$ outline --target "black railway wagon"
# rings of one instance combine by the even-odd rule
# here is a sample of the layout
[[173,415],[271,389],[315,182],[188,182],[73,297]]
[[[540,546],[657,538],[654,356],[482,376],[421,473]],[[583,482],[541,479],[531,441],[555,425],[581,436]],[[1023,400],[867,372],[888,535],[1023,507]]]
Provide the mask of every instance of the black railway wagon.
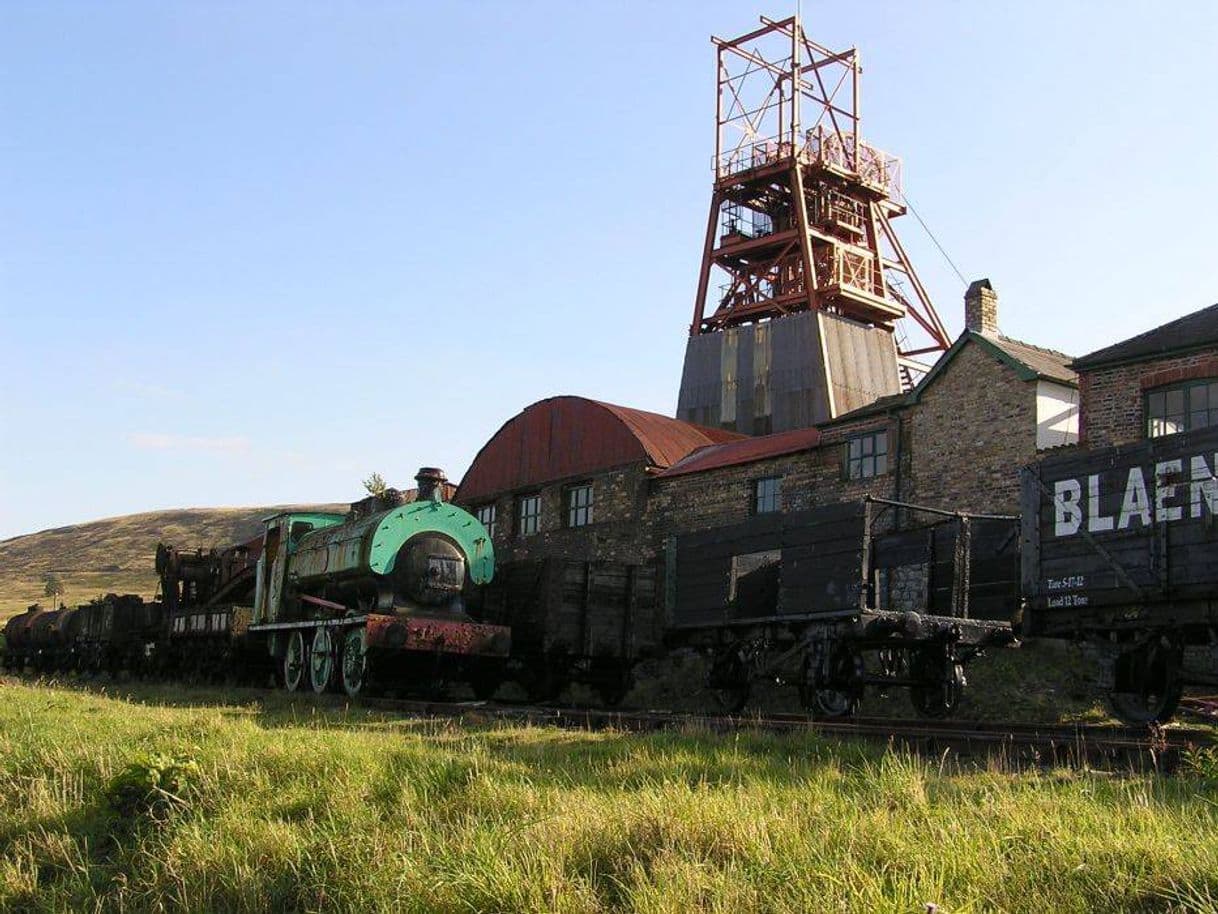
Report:
[[708,646],[715,652],[709,683],[727,709],[740,709],[748,699],[750,683],[767,678],[796,684],[808,710],[828,717],[853,713],[866,686],[909,687],[914,708],[928,716],[944,716],[955,710],[964,684],[963,665],[986,649],[1013,641],[1011,621],[1018,608],[1018,520],[1012,517],[962,514],[874,499],[795,512],[758,515],[738,524],[669,538],[666,553],[666,592],[671,642]]
[[1129,723],[1145,723],[1169,720],[1186,685],[1218,685],[1218,461],[1218,429],[1204,429],[1107,449],[1083,450],[1047,457],[1025,470],[1022,478],[1023,552],[1022,588],[1026,602],[1025,628],[1030,635],[1073,639],[1090,646],[1098,656],[1101,686],[1108,690],[1113,711]]
[[471,597],[482,618],[512,627],[514,673],[534,699],[553,699],[569,681],[582,682],[595,688],[607,704],[617,704],[631,687],[630,670],[637,660],[656,651],[660,638],[655,565],[549,557],[544,559],[501,563],[492,582]]

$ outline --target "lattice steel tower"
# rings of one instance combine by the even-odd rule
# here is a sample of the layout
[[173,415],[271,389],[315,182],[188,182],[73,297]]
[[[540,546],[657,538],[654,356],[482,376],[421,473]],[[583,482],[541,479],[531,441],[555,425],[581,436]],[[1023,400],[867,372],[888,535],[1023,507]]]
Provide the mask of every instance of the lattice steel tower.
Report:
[[762,27],[731,41],[712,38],[717,50],[717,101],[713,191],[678,408],[680,418],[755,434],[809,426],[909,387],[951,340],[890,223],[904,212],[900,161],[863,141],[860,135],[858,51],[835,52],[807,39],[797,15],[778,22],[762,17]]

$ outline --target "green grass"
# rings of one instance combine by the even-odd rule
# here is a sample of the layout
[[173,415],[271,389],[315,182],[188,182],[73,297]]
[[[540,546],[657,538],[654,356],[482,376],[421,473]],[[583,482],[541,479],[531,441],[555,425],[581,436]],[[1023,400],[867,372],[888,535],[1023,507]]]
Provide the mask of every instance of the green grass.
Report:
[[[8,683],[0,705],[0,910],[7,911],[709,911],[918,911],[933,901],[949,912],[1218,911],[1218,787],[1204,778],[958,767],[808,736],[586,733],[535,728],[467,728],[345,708],[335,700],[316,707],[271,694],[142,687],[112,695]],[[162,786],[144,800],[132,784]]]

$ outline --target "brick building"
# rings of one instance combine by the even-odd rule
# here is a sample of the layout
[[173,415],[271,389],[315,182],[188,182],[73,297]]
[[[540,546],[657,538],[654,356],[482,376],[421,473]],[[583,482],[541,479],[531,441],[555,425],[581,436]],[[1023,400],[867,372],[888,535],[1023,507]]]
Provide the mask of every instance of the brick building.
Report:
[[1082,443],[1092,448],[1129,443],[1150,437],[1218,424],[1218,305],[1213,305],[1074,360],[1071,367],[1078,372],[1082,402]]

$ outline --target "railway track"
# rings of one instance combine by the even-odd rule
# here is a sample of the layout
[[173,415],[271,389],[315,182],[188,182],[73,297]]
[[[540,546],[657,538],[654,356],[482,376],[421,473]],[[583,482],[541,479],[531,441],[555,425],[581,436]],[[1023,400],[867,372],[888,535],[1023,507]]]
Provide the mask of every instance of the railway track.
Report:
[[1149,729],[1112,725],[1078,724],[1036,724],[948,720],[932,721],[891,718],[860,718],[848,720],[814,720],[799,714],[716,715],[659,711],[627,711],[479,702],[416,701],[406,699],[364,698],[361,706],[420,717],[458,720],[471,723],[506,722],[573,729],[648,732],[676,729],[694,729],[722,733],[745,730],[786,733],[809,732],[836,739],[866,741],[937,756],[950,752],[960,757],[996,757],[1015,764],[1119,765],[1163,771],[1173,771],[1187,752],[1215,744],[1211,730],[1177,727]]
[[[1213,729],[1175,726],[1151,729],[1115,725],[936,720],[873,717],[842,720],[817,720],[802,714],[784,713],[729,715],[647,710],[615,710],[507,702],[426,700],[364,696],[355,702],[355,706],[411,717],[482,725],[502,723],[594,731],[611,730],[636,733],[681,730],[727,733],[749,730],[777,733],[814,733],[831,739],[861,741],[937,757],[949,754],[961,759],[993,758],[1015,766],[1060,764],[1172,772],[1189,752],[1217,744]],[[301,692],[292,696],[293,702],[330,707],[347,700]],[[98,685],[68,678],[47,683],[93,692]],[[40,681],[30,677],[5,675],[0,681]],[[261,694],[283,696],[282,691]]]

